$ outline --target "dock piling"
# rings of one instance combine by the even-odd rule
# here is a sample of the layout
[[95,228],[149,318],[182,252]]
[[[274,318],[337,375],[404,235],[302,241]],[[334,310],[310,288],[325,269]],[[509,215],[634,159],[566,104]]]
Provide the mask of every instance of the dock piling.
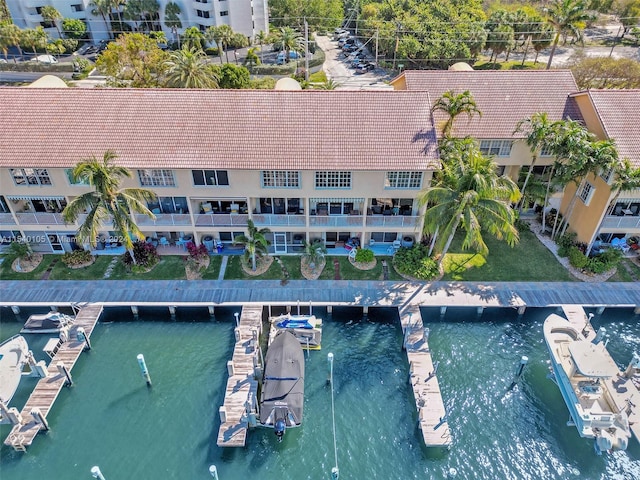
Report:
[[30,412],[30,413],[35,420],[42,425],[42,429],[46,431],[49,431],[49,427],[48,423],[46,419],[42,414],[39,408],[33,408]]
[[329,364],[329,368],[327,380],[327,384],[331,384],[333,379],[333,362],[334,356],[332,352],[328,353],[327,357]]
[[152,385],[150,377],[143,354],[138,354],[137,356],[137,360],[141,370],[142,375],[145,380],[148,387],[151,387]]
[[518,382],[523,372],[525,366],[528,362],[528,357],[526,356],[522,356],[520,360],[520,363],[516,373],[512,382],[508,390],[512,390]]
[[85,331],[83,327],[79,327],[76,331],[76,338],[78,342],[84,342],[85,344],[85,350],[91,350],[91,346],[89,338],[85,335]]
[[213,305],[209,305],[208,308],[209,315],[211,318],[215,317],[215,307]]
[[209,472],[215,480],[219,480],[217,472],[217,469],[215,465],[211,465],[209,468]]
[[236,323],[236,327],[238,327],[240,324],[239,317],[239,313],[237,312],[235,312],[234,315]]
[[57,362],[56,366],[60,374],[62,374],[66,379],[65,386],[69,386],[73,385],[72,377],[71,376],[70,372],[66,366],[63,362]]

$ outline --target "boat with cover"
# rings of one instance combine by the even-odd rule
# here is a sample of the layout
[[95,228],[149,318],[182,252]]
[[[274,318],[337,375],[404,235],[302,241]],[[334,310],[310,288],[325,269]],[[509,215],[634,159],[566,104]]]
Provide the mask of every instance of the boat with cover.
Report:
[[274,428],[278,441],[282,441],[286,428],[297,427],[301,425],[303,416],[305,363],[302,347],[298,340],[290,331],[280,331],[268,347],[265,364],[260,403],[260,425],[265,427]]
[[557,315],[553,314],[546,318],[543,328],[545,341],[549,351],[554,379],[559,388],[571,415],[571,419],[581,437],[594,439],[596,452],[600,455],[602,451],[625,450],[631,435],[628,417],[626,411],[617,409],[609,391],[606,380],[621,375],[620,370],[607,351],[600,332],[591,340],[581,331],[565,319]]
[[28,363],[29,348],[25,339],[19,335],[15,335],[0,344],[0,399],[6,406],[11,401],[20,382],[24,366]]
[[279,331],[287,331],[293,334],[298,340],[303,348],[311,350],[321,350],[322,328],[322,320],[313,315],[297,315],[286,314],[274,317],[270,317],[271,328],[270,335],[270,343]]
[[71,316],[55,311],[51,311],[45,314],[35,314],[30,316],[19,333],[31,333],[54,334],[59,333],[62,328],[69,327],[73,324],[75,318]]

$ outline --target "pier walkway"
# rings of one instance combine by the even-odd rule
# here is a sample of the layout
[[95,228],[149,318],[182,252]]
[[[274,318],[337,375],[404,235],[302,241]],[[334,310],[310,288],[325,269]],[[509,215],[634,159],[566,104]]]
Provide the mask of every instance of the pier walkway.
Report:
[[238,325],[235,329],[236,342],[234,348],[232,360],[227,363],[229,376],[225,392],[224,403],[219,410],[221,423],[217,438],[217,446],[222,447],[245,447],[248,424],[248,411],[257,412],[257,398],[258,382],[255,378],[256,367],[261,367],[262,363],[260,358],[259,339],[262,328],[262,305],[253,305],[251,306],[243,306]]
[[[76,335],[77,329],[83,327],[86,338],[89,338],[103,310],[103,306],[99,304],[83,306],[76,316],[74,323],[69,332],[69,338],[67,342],[62,342],[49,364],[47,376],[39,381],[20,414],[22,421],[14,426],[3,444],[13,447],[17,451],[26,451],[26,447],[30,446],[41,429],[48,429],[46,418],[63,387],[68,383],[66,376],[56,367],[59,363],[63,363],[69,374],[86,345],[84,341],[78,341]],[[38,409],[45,424],[31,413],[34,409]]]

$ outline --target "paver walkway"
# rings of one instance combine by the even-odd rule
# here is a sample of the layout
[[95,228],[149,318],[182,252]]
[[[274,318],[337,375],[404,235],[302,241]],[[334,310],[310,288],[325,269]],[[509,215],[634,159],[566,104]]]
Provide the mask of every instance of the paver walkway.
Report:
[[334,258],[333,260],[334,270],[334,280],[341,280],[340,269],[340,264],[338,260]]
[[221,281],[225,278],[224,277],[228,263],[228,256],[224,255],[222,258],[219,275],[218,276],[218,280]]
[[59,260],[58,258],[55,258],[50,264],[42,275],[40,280],[48,280],[50,276],[52,270]]

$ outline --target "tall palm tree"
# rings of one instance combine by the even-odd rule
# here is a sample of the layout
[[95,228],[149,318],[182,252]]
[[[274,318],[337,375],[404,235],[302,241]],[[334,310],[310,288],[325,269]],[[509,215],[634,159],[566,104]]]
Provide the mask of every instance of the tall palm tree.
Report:
[[260,46],[260,52],[261,62],[264,63],[263,52],[263,45],[268,42],[269,35],[263,31],[262,30],[255,36],[255,40]]
[[276,38],[276,42],[285,52],[285,62],[288,63],[290,59],[290,51],[292,50],[297,51],[299,48],[299,40],[301,37],[300,33],[290,27],[282,27],[279,31]]
[[455,94],[453,90],[449,90],[442,95],[435,103],[432,108],[432,113],[436,111],[443,111],[448,117],[442,128],[442,136],[449,139],[453,130],[453,126],[456,119],[459,115],[464,113],[471,119],[474,114],[482,115],[475,102],[471,93],[467,90],[460,94]]
[[220,42],[219,47],[219,53],[221,48],[225,50],[225,55],[226,63],[229,63],[228,52],[227,48],[232,41],[234,33],[231,27],[227,25],[221,25],[216,29],[218,29],[218,33],[217,37],[219,42]]
[[115,153],[109,150],[104,153],[103,158],[99,160],[94,156],[77,164],[72,173],[74,181],[87,183],[95,189],[73,199],[65,208],[62,213],[65,223],[75,223],[79,216],[86,213],[86,218],[77,231],[77,237],[82,242],[88,242],[95,247],[101,226],[110,220],[113,224],[113,229],[122,239],[134,262],[133,244],[130,234],[142,239],[144,236],[132,217],[132,213],[141,213],[155,220],[155,216],[148,208],[145,202],[154,200],[156,196],[152,191],[140,188],[120,188],[122,179],[132,177],[131,172],[124,167],[116,166],[113,162],[117,157]]
[[547,113],[536,113],[518,123],[514,133],[525,132],[526,134],[525,141],[529,147],[532,155],[532,159],[525,179],[521,190],[522,196],[522,200],[518,207],[521,212],[524,203],[526,188],[529,182],[533,170],[541,150],[547,143],[547,138],[551,135],[552,125],[548,118]]
[[[3,23],[0,27],[0,37],[2,40],[2,49],[4,53],[6,59],[7,59],[8,47],[15,46],[18,50],[21,58],[23,54],[21,47],[22,30],[16,25],[12,23]],[[14,58],[14,62],[16,61]]]
[[248,220],[247,227],[250,235],[239,235],[234,238],[234,244],[239,244],[244,246],[246,259],[251,261],[253,271],[255,271],[257,266],[257,258],[258,258],[267,253],[267,248],[270,243],[264,236],[271,231],[267,228],[257,229],[252,220]]
[[170,58],[165,62],[166,72],[166,86],[173,88],[217,88],[218,84],[209,67],[206,54],[202,51],[193,47],[189,48],[184,47],[180,50],[170,53]]
[[110,19],[108,21],[108,16],[110,15],[112,6],[111,5],[111,0],[92,0],[88,5],[93,7],[91,11],[92,15],[100,15],[103,19],[107,33],[109,38],[112,38],[111,27]]
[[234,51],[235,62],[237,66],[239,64],[238,60],[237,49],[246,47],[249,43],[248,38],[244,34],[240,33],[234,33],[230,40],[230,45]]
[[547,23],[554,29],[555,33],[553,43],[546,69],[550,69],[555,52],[561,36],[565,36],[571,34],[578,39],[582,39],[582,31],[586,25],[587,21],[593,18],[592,14],[588,10],[588,6],[586,0],[554,0],[547,9]]
[[[614,180],[611,187],[612,191],[614,194],[604,215],[598,227],[595,231],[595,235],[600,231],[603,222],[606,216],[611,214],[622,192],[640,189],[640,168],[634,168],[629,160],[625,158],[613,168],[613,172]],[[593,246],[596,235],[594,237],[589,244],[585,254],[588,256]]]
[[183,48],[193,48],[201,50],[203,49],[203,44],[205,39],[205,35],[196,27],[188,27],[183,33]]
[[37,49],[44,48],[47,42],[48,37],[42,26],[39,26],[34,29],[30,29],[22,30],[22,38],[21,40],[24,45],[31,48],[34,55],[34,57],[38,62]]
[[62,39],[62,34],[59,27],[58,22],[60,19],[61,21],[63,17],[59,11],[53,6],[48,5],[41,8],[40,12],[43,19],[45,21],[52,23],[55,27],[58,33],[58,37]]
[[465,232],[462,244],[463,249],[474,249],[486,255],[488,249],[482,237],[482,232],[486,231],[497,238],[506,240],[509,245],[514,245],[519,239],[518,232],[514,225],[516,216],[510,204],[520,198],[520,193],[516,184],[506,176],[497,176],[495,163],[489,158],[483,155],[473,141],[465,140],[455,141],[446,150],[447,157],[443,158],[443,169],[439,173],[435,186],[429,188],[419,196],[420,205],[428,205],[424,215],[424,232],[430,235],[440,234],[435,242],[436,248],[440,253],[438,265],[441,266],[444,258],[459,227]]

